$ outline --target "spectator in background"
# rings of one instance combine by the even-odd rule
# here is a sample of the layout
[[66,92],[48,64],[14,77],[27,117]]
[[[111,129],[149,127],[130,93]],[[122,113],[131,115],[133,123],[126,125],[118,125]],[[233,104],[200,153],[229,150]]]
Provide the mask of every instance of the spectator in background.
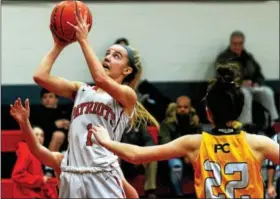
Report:
[[[36,158],[33,155],[30,151],[27,144],[21,140],[18,145],[16,152],[17,156],[17,160],[13,169],[12,176],[12,180],[16,183],[14,190],[13,189],[14,198],[57,198],[58,196],[55,185],[51,187],[47,183],[50,179],[50,177],[44,175],[40,161]],[[39,143],[43,145],[44,139],[44,133],[42,129],[38,127],[33,127],[33,131]]]
[[[275,165],[272,161],[268,161],[267,168],[267,192],[268,198],[272,199],[273,198],[280,198],[280,167],[279,165]],[[278,132],[273,138],[273,140],[279,144],[280,144],[280,132]],[[276,178],[276,186],[275,188],[274,181]]]
[[[147,198],[156,198],[156,194],[155,193],[156,189],[157,167],[157,162],[152,162],[142,165],[134,165],[122,160],[121,165],[123,172],[126,177],[136,177],[139,173],[139,166],[144,167],[145,173],[145,182],[144,186],[145,194]],[[147,126],[142,124],[140,125],[134,125],[137,126],[131,129],[126,133],[124,133],[121,142],[132,144],[140,146],[151,146],[155,145],[153,140],[151,136],[147,131]]]
[[[189,134],[193,134],[200,133],[201,129],[199,123],[199,118],[195,110],[191,105],[191,101],[189,97],[185,96],[181,96],[177,98],[176,104],[174,103],[169,104],[166,113],[166,119],[162,122],[159,135],[160,139],[160,144],[165,144],[182,136]],[[188,160],[185,160],[181,158],[177,158],[168,160],[168,164],[170,169],[170,178],[173,192],[178,196],[183,196],[184,194],[182,188],[182,183],[183,173],[186,173],[190,180],[193,180],[193,170],[192,165],[188,164]]]
[[242,87],[241,89],[245,97],[244,107],[240,116],[238,120],[245,124],[252,124],[253,120],[252,111],[252,105],[253,99],[257,101],[265,108],[269,111],[271,118],[275,122],[279,121],[279,117],[275,103],[273,90],[269,87],[264,85],[264,75],[262,74],[261,67],[258,62],[254,59],[253,55],[247,51],[244,47],[245,39],[245,35],[240,31],[233,31],[230,37],[230,43],[229,47],[216,58],[216,63],[227,62],[237,62],[240,68],[239,70],[241,74],[241,81]]
[[118,38],[115,42],[115,44],[126,45],[124,46],[129,46],[129,41],[125,38]]
[[70,122],[69,121],[69,116],[62,110],[58,106],[58,97],[53,93],[45,89],[42,89],[40,94],[41,100],[41,105],[38,110],[32,111],[31,120],[33,124],[42,128],[45,133],[45,137],[44,146],[48,147],[52,151],[63,151],[67,149],[67,136]]

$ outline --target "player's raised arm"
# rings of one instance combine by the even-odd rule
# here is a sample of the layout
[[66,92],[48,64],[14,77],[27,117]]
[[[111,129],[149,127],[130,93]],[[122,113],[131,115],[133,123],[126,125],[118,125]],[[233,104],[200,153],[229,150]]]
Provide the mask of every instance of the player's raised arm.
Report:
[[29,105],[29,101],[27,98],[25,101],[25,106],[23,106],[20,99],[18,99],[13,103],[15,104],[11,105],[10,112],[11,116],[17,121],[20,126],[22,131],[23,131],[24,138],[32,154],[41,162],[46,165],[52,168],[56,171],[60,171],[60,167],[57,160],[57,157],[50,151],[41,144],[39,142],[36,138],[33,132],[29,119],[30,110]]
[[140,164],[149,162],[154,161],[166,160],[178,157],[182,157],[189,156],[192,152],[196,150],[196,145],[200,139],[200,135],[191,135],[183,136],[175,140],[163,145],[152,146],[148,147],[144,147],[112,141],[106,129],[100,126],[93,126],[92,131],[94,137],[100,144],[106,148],[119,156],[123,159],[129,162],[136,164]]
[[[75,28],[76,32],[76,37],[79,42],[86,60],[93,79],[98,87],[109,93],[109,94],[119,102],[126,108],[130,110],[136,105],[137,97],[135,91],[130,87],[126,85],[122,85],[123,82],[118,82],[125,76],[133,73],[137,73],[134,66],[127,67],[127,71],[123,71],[113,75],[112,66],[110,68],[109,63],[106,67],[110,72],[110,76],[106,73],[104,67],[96,55],[88,40],[88,30],[89,24],[87,24],[87,13],[86,11],[85,16],[81,16],[80,11],[76,16],[78,24],[75,26],[69,22],[67,23]],[[118,59],[120,63],[117,70],[121,69],[125,59],[127,64],[128,60],[127,58],[129,53],[124,49],[114,49],[114,54],[111,52],[114,59]],[[118,46],[122,48],[124,47]],[[123,52],[120,51],[123,50]]]
[[44,56],[34,74],[33,78],[36,83],[42,87],[56,94],[56,95],[72,99],[74,94],[79,88],[81,84],[81,83],[77,82],[73,82],[61,77],[57,77],[50,74],[51,72],[52,67],[55,61],[62,51],[64,47],[65,46],[59,45],[56,41],[55,43],[51,50]]

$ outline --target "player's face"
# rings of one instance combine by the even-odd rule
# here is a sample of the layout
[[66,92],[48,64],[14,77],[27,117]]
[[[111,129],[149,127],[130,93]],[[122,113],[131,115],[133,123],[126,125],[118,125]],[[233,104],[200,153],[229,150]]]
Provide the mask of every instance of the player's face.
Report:
[[102,63],[103,66],[107,75],[114,79],[122,79],[126,76],[132,72],[132,68],[128,66],[128,56],[127,52],[122,46],[118,45],[114,45],[108,49],[106,53],[106,55],[103,60]]
[[231,40],[230,47],[231,51],[239,55],[241,54],[244,48],[244,39],[242,37],[238,36],[234,36],[234,38],[233,36]]
[[42,102],[43,106],[45,106],[47,108],[55,108],[57,107],[58,99],[55,95],[54,93],[45,93],[42,97]]
[[44,140],[44,133],[42,129],[37,127],[36,126],[33,130],[33,132],[35,135],[37,140],[42,144],[43,144]]

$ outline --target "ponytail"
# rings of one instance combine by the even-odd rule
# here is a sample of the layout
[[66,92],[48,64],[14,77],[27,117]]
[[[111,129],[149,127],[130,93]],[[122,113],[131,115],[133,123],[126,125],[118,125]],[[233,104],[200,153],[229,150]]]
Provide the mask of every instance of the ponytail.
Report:
[[142,124],[147,125],[151,125],[156,126],[159,130],[159,124],[155,118],[149,113],[141,103],[137,101],[136,103],[135,110],[135,114],[134,118],[131,123],[132,126],[135,127],[140,127],[138,126]]

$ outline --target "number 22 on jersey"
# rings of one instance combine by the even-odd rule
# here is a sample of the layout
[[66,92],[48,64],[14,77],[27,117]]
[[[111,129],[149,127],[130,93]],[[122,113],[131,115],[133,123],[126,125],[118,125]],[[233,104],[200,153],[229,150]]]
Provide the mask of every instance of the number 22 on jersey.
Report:
[[[208,198],[222,199],[229,198],[238,198],[234,195],[236,190],[245,189],[248,185],[249,180],[248,177],[248,167],[247,163],[243,162],[236,163],[232,162],[226,164],[224,168],[220,168],[222,167],[217,163],[212,161],[206,160],[204,163],[204,168],[207,172],[211,172],[213,177],[209,177],[205,179],[204,185],[205,189],[205,197]],[[237,173],[239,174],[234,176],[239,176],[239,179],[235,180],[228,180],[227,182],[223,182],[223,176],[232,176]],[[244,195],[239,198],[243,199],[250,199],[250,196],[246,195]],[[218,190],[223,190],[223,193],[218,193],[217,189]]]

